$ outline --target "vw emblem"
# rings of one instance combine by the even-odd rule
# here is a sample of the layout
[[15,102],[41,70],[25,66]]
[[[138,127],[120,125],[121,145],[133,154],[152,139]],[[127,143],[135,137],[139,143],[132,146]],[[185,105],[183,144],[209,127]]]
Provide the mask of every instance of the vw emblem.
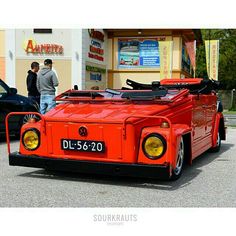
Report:
[[87,136],[88,132],[86,127],[82,126],[79,128],[79,132],[80,136]]

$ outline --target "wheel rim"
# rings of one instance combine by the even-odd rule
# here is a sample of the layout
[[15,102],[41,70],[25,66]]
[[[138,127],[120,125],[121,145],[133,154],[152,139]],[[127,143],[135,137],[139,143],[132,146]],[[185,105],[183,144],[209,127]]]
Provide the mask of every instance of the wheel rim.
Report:
[[182,169],[184,157],[184,145],[183,138],[181,138],[179,146],[178,155],[176,164],[176,168],[174,169],[174,173],[175,175],[179,175]]
[[32,114],[28,114],[24,116],[23,120],[23,124],[25,124],[31,119],[36,119],[37,121],[38,117],[36,115]]

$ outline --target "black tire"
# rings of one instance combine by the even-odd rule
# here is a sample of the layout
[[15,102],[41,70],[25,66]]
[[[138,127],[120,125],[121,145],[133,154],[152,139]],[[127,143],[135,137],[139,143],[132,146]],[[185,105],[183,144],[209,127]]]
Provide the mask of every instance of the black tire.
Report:
[[208,151],[215,153],[215,152],[219,152],[221,147],[221,140],[220,133],[218,130],[217,141],[217,146],[215,147],[210,148],[210,150]]
[[182,136],[180,142],[178,152],[178,154],[176,162],[176,168],[172,170],[172,175],[170,179],[171,180],[177,180],[181,175],[183,170],[184,160],[185,153],[184,146],[184,141]]

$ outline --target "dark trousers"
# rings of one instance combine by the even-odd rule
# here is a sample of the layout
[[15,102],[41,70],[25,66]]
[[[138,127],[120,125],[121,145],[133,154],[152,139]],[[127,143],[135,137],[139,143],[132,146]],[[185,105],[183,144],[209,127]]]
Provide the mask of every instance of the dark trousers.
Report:
[[33,101],[36,101],[40,107],[40,96],[29,96],[27,97]]

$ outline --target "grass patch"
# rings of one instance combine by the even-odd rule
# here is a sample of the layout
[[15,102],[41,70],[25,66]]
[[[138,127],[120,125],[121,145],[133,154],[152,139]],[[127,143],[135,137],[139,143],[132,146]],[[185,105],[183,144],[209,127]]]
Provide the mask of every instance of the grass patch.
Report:
[[236,128],[236,125],[228,125],[227,123],[226,127],[229,128]]
[[225,110],[227,111],[223,111],[223,114],[227,114],[225,115],[230,114],[236,115],[236,111],[231,111]]

